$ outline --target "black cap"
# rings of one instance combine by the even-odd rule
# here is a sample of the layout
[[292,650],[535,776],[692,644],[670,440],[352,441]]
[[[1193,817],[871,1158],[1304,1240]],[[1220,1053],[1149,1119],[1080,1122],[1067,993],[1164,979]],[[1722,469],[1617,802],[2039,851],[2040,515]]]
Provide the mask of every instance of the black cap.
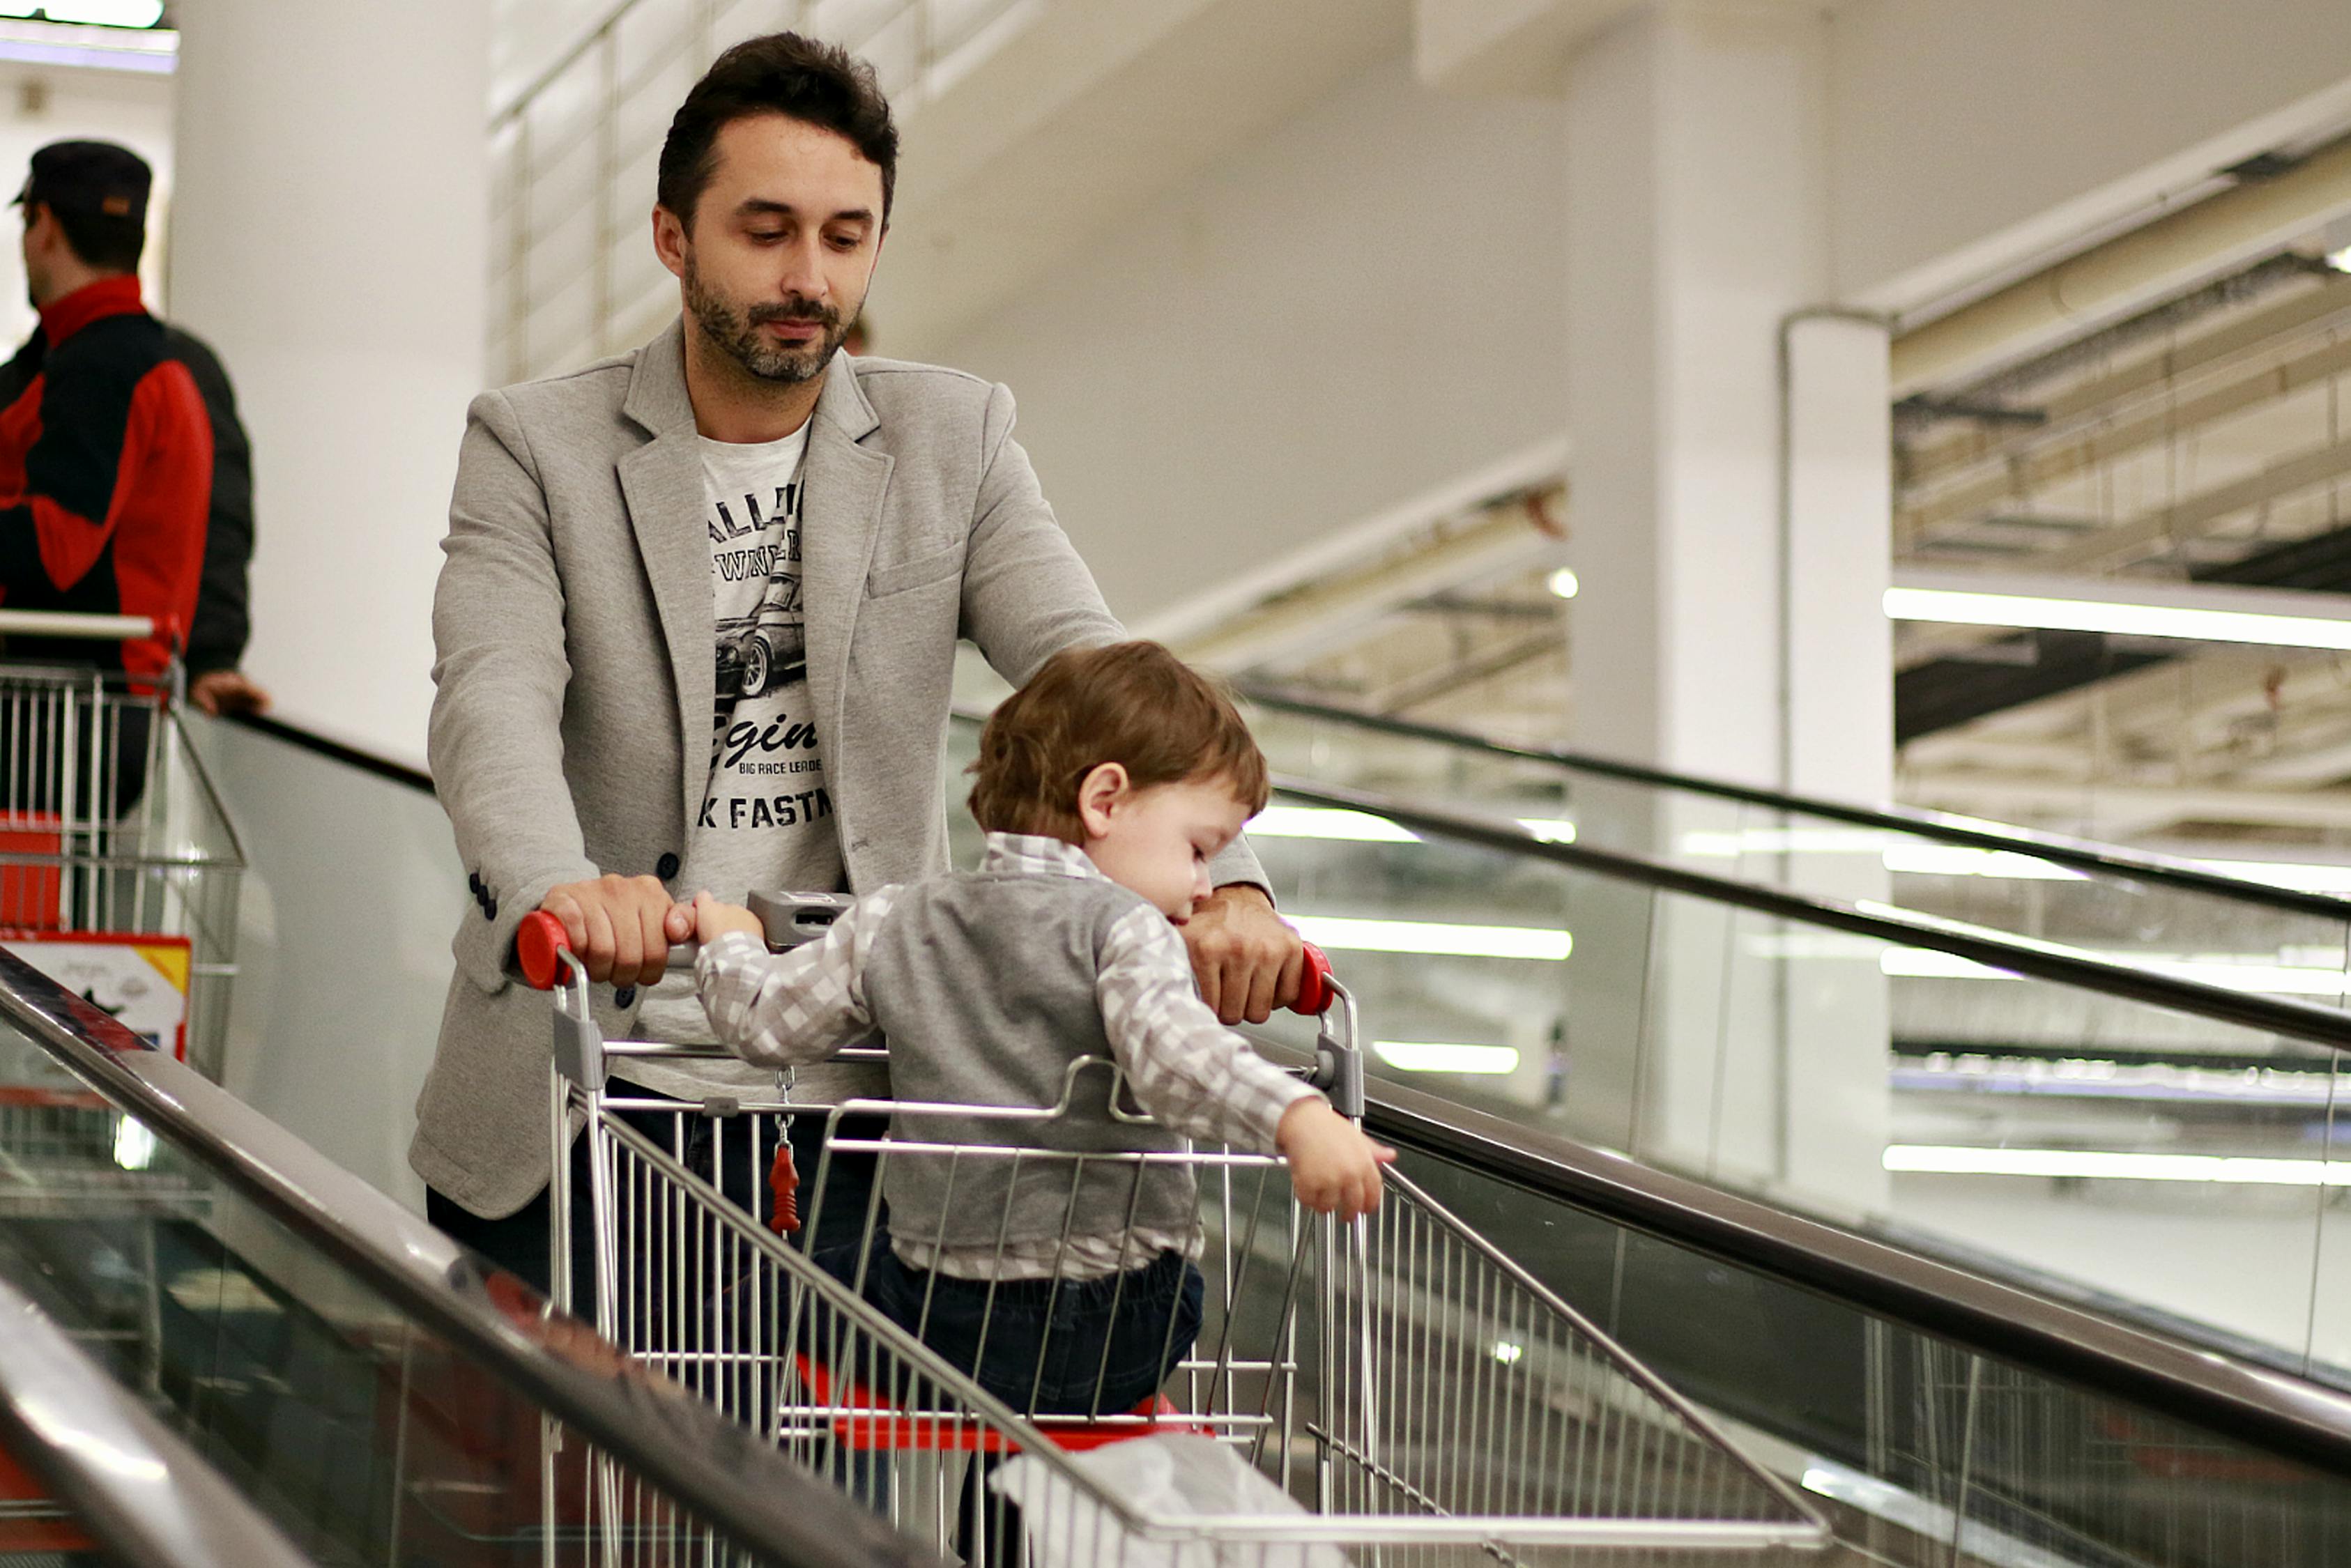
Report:
[[44,203],[56,211],[76,211],[143,225],[152,183],[152,169],[137,153],[116,144],[89,140],[54,142],[32,153],[29,176],[16,200],[19,204]]

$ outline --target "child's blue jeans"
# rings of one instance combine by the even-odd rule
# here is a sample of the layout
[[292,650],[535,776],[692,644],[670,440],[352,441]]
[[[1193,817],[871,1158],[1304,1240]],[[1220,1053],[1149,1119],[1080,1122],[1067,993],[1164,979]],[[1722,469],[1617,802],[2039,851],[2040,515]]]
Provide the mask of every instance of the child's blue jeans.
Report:
[[1022,1414],[1089,1416],[1124,1413],[1154,1395],[1195,1343],[1202,1323],[1204,1281],[1200,1270],[1175,1250],[1166,1250],[1143,1268],[1099,1280],[971,1281],[911,1269],[884,1242],[871,1250],[864,1292],[867,1300],[992,1394]]

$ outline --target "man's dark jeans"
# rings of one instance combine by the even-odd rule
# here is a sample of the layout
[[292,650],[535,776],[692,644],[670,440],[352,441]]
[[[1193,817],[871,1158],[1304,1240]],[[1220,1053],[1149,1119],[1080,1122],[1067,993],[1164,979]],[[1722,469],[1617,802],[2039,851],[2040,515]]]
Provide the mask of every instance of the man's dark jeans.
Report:
[[[828,1174],[821,1217],[812,1214],[815,1177],[825,1138],[826,1117],[813,1113],[792,1118],[787,1132],[802,1184],[799,1194],[803,1225],[794,1239],[817,1263],[846,1282],[852,1280],[874,1181],[874,1159],[867,1155],[835,1154]],[[551,1192],[544,1188],[528,1205],[504,1219],[484,1219],[437,1192],[427,1190],[427,1217],[434,1226],[486,1260],[524,1280],[543,1294],[550,1294]],[[750,1118],[730,1120],[725,1168],[713,1174],[713,1119],[690,1116],[682,1164],[719,1188],[726,1197],[765,1223],[773,1210],[767,1174],[773,1142],[764,1138],[754,1157],[747,1157],[741,1140]],[[595,1310],[594,1239],[588,1138],[575,1137],[569,1149],[572,1193],[570,1221],[574,1315],[592,1322]],[[623,1111],[611,1113],[666,1153],[674,1151],[675,1116],[667,1111]],[[641,1247],[622,1265],[622,1276],[660,1282],[664,1262]],[[881,1118],[852,1118],[841,1123],[843,1137],[878,1138],[887,1125]],[[665,1096],[631,1085],[615,1086],[632,1099],[665,1100]]]

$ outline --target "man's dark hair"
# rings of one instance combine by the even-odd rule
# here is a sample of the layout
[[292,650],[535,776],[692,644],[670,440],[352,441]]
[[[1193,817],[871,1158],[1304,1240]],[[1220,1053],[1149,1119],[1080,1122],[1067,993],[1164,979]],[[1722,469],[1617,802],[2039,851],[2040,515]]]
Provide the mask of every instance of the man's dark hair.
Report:
[[136,272],[142,256],[145,240],[144,224],[83,209],[51,206],[69,246],[79,261],[95,269],[126,273]]
[[891,111],[871,66],[838,47],[787,31],[748,39],[724,52],[691,89],[674,118],[658,162],[657,201],[690,229],[699,199],[715,173],[716,136],[726,123],[756,114],[778,113],[841,135],[882,171],[883,221],[886,224],[893,194],[898,140]]

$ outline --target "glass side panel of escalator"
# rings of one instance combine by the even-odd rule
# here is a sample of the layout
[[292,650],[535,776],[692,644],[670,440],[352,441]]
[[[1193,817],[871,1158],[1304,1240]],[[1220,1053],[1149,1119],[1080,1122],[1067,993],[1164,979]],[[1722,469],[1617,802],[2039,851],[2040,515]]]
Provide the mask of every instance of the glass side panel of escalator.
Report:
[[[2312,1043],[1990,968],[1941,952],[1781,920],[1517,853],[1317,815],[1279,797],[1250,836],[1285,915],[1328,952],[1358,999],[1370,1072],[1512,1122],[1631,1153],[1646,1162],[2125,1312],[2292,1372],[2351,1382],[2351,1245],[2342,1197],[2351,1169],[2338,1151],[2342,1058]],[[1265,1032],[1297,1047],[1311,1043],[1311,1025],[1278,1017]],[[957,818],[958,856],[974,853],[977,830]]]
[[[2058,862],[2019,851],[1949,843],[1894,825],[1868,825],[1722,799],[1691,789],[1615,779],[1552,761],[1495,755],[1468,746],[1367,729],[1341,720],[1259,706],[1251,722],[1278,773],[1515,820],[1539,835],[1633,853],[1689,870],[1847,902],[1874,901],[1986,929],[2045,941],[2230,988],[2342,1005],[2351,913],[2267,907],[2258,902]],[[2179,857],[2255,884],[2339,898],[2351,894],[2351,863],[2320,851],[2241,844],[2188,851]],[[1310,808],[1281,813],[1257,832],[1409,841],[1403,830],[1375,818]]]
[[[646,1480],[559,1425],[518,1387],[371,1286],[350,1265],[212,1175],[168,1137],[122,1112],[3,1023],[0,1027],[0,1274],[103,1365],[306,1554],[320,1563],[583,1564],[607,1552],[733,1561],[734,1550]],[[547,1334],[537,1300],[504,1275],[475,1281],[519,1333]]]
[[1457,1165],[1407,1153],[1403,1167],[1727,1426],[1750,1453],[1802,1485],[1827,1511],[1854,1560],[1921,1568],[1975,1563],[2011,1568],[2321,1568],[2351,1556],[2351,1482],[2139,1404],[2043,1375],[1759,1273],[1723,1263]]

